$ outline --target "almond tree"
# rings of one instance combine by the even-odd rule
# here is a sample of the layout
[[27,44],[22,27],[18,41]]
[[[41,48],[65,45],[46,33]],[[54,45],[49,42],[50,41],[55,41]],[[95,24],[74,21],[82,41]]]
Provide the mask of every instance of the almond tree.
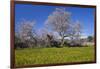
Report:
[[38,44],[44,45],[46,48],[46,46],[51,47],[51,41],[53,38],[53,32],[50,32],[45,28],[41,29],[40,28],[38,35],[39,43]]
[[52,29],[54,31],[58,32],[59,36],[60,34],[61,40],[61,45],[60,46],[62,47],[64,43],[64,38],[68,36],[67,32],[70,27],[70,13],[65,11],[65,8],[56,8],[54,12],[48,16],[48,19],[46,21],[46,25]]
[[73,43],[80,44],[81,43],[80,40],[81,35],[82,31],[82,26],[78,20],[76,23],[71,25],[70,31],[69,34],[71,36],[69,36],[71,39],[72,44]]
[[18,33],[21,40],[21,42],[27,43],[30,48],[32,45],[32,43],[36,43],[35,35],[35,31],[34,28],[35,22],[33,21],[22,20],[19,25],[19,26],[18,30],[19,28]]

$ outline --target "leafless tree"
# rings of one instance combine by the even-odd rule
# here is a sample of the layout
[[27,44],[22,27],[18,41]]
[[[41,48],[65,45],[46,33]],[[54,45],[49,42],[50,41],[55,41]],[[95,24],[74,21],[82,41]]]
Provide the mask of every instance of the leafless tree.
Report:
[[58,32],[59,36],[60,34],[61,40],[61,45],[59,46],[63,46],[64,42],[64,38],[68,36],[67,32],[70,27],[70,13],[65,11],[65,8],[56,8],[56,9],[52,14],[48,16],[48,19],[47,19],[45,24],[49,27],[53,28],[51,29],[53,30],[57,32]]

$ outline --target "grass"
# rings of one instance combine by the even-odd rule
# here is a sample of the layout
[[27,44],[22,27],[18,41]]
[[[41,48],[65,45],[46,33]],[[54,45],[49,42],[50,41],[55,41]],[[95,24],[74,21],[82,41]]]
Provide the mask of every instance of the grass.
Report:
[[94,60],[94,47],[92,46],[88,46],[90,47],[70,47],[56,48],[31,48],[21,49],[15,50],[15,58],[16,66],[30,65],[34,64],[32,65],[39,64],[46,64],[61,63],[76,62],[92,61]]

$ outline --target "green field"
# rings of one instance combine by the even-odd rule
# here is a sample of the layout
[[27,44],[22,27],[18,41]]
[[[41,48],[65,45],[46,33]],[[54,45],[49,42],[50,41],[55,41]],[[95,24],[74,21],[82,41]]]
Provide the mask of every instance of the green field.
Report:
[[80,62],[89,61],[93,61],[94,59],[94,47],[92,46],[88,46],[90,47],[70,47],[56,48],[33,48],[19,49],[15,50],[15,58],[16,66],[30,65],[34,64],[32,65],[39,64],[49,64],[58,63],[73,62]]

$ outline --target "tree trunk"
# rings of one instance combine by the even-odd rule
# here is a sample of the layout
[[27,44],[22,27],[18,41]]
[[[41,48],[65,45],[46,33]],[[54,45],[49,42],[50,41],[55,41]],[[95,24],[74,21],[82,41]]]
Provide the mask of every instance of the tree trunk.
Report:
[[64,43],[64,35],[61,40],[61,44],[60,47],[63,47]]

